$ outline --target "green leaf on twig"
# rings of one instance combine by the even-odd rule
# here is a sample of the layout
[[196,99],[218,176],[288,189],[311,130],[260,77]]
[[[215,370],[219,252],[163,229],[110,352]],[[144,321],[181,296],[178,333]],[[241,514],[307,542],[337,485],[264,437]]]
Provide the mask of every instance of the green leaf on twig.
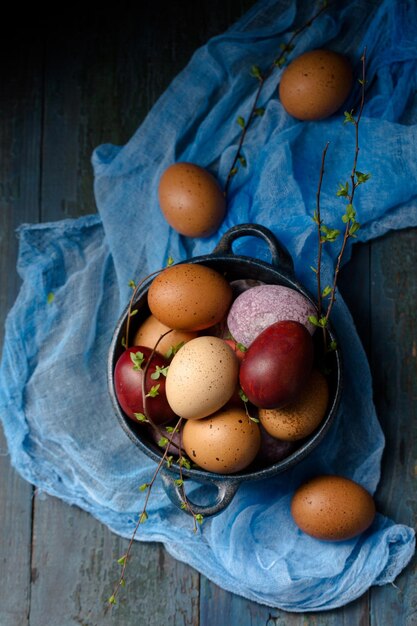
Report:
[[143,353],[139,351],[135,352],[130,352],[130,358],[133,364],[133,369],[136,371],[141,370],[143,362],[144,362],[145,358]]
[[258,80],[262,80],[263,77],[260,69],[259,66],[255,65],[254,64],[251,68],[250,72],[251,76],[252,76],[258,79]]
[[351,123],[355,124],[356,121],[354,117],[353,116],[353,110],[349,111],[351,112],[345,111],[344,114],[344,120],[343,122],[344,124]]

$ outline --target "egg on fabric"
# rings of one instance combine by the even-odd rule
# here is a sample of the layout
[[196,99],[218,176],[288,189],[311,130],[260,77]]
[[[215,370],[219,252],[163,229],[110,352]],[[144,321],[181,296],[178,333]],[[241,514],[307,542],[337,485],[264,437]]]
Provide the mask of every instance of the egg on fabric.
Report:
[[345,101],[352,87],[353,78],[352,69],[349,61],[342,55],[330,50],[319,49],[306,52],[295,59],[287,66],[282,75],[279,88],[279,96],[284,109],[291,115],[300,120],[317,120],[325,118],[336,112]]
[[304,438],[311,434],[318,426],[322,421],[326,413],[329,399],[329,390],[327,380],[318,370],[314,369],[306,385],[302,390],[295,401],[281,408],[265,409],[261,408],[258,415],[262,425],[271,436],[286,441],[296,441]]
[[244,409],[232,408],[220,411],[204,419],[186,422],[183,431],[183,446],[190,460],[200,467],[208,471],[224,474],[230,474],[246,469],[255,458],[259,450],[261,438],[259,426],[247,417]]
[[226,279],[218,271],[200,264],[184,263],[171,266],[162,271],[152,282],[148,291],[148,303],[151,313],[163,324],[170,328],[177,330],[196,331],[208,328],[216,324],[225,317],[232,300],[232,290]]
[[226,203],[224,194],[216,179],[205,169],[195,164],[186,162],[180,162],[172,165],[165,170],[160,180],[158,192],[160,206],[163,214],[168,223],[179,233],[188,237],[207,237],[216,232],[222,221],[226,210]]
[[234,300],[227,317],[227,326],[234,339],[247,348],[263,330],[278,321],[296,321],[304,325],[312,335],[316,328],[309,322],[308,317],[317,314],[316,308],[304,295],[293,289],[282,285],[261,285],[247,290],[242,293]]
[[134,335],[133,345],[139,345],[146,346],[153,349],[161,336],[168,332],[159,342],[157,346],[157,351],[161,354],[166,356],[168,352],[173,352],[174,348],[178,347],[181,343],[185,343],[198,336],[197,332],[188,331],[172,330],[167,326],[163,324],[152,315],[143,322]]
[[231,398],[237,385],[238,377],[238,361],[233,351],[227,343],[220,338],[209,336],[201,336],[186,343],[176,354],[170,364],[166,379],[166,394],[168,402],[175,414],[190,420],[196,420],[207,416],[223,407]]
[[291,507],[291,513],[296,524],[304,532],[318,539],[329,541],[341,541],[350,539],[365,531],[373,522],[375,515],[375,506],[372,496],[360,485],[352,480],[340,476],[330,475],[316,477],[299,487],[292,498]]

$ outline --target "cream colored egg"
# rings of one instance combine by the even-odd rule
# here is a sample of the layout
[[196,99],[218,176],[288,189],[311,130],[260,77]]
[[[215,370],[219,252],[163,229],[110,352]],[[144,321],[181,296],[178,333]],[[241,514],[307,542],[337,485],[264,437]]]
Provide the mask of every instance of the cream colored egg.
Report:
[[238,361],[232,349],[220,338],[209,336],[202,336],[194,339],[185,344],[174,357],[169,368],[166,381],[166,393],[168,402],[175,413],[180,416],[187,419],[198,419],[208,416],[223,407],[233,395],[238,380]]
[[265,409],[261,408],[258,415],[262,425],[269,434],[278,439],[286,441],[296,441],[308,436],[316,429],[323,419],[326,413],[329,397],[329,391],[326,379],[318,370],[313,370],[308,382],[299,396],[295,401],[280,408]]
[[186,331],[172,330],[167,326],[163,324],[152,315],[144,321],[138,329],[134,337],[133,345],[138,346],[145,346],[153,349],[162,335],[166,335],[158,342],[157,350],[160,354],[165,355],[174,348],[195,338],[198,336],[198,332]]

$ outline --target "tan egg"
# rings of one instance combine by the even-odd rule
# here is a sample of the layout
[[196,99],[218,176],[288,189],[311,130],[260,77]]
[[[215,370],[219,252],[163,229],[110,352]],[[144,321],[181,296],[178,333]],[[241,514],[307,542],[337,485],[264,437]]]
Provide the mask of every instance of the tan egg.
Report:
[[286,441],[296,441],[304,438],[311,434],[321,422],[326,414],[329,398],[329,393],[328,384],[325,377],[317,370],[313,370],[309,380],[307,384],[295,402],[278,409],[259,409],[259,418],[262,425],[269,434],[274,437]]
[[352,87],[352,70],[349,61],[343,56],[330,50],[312,50],[301,55],[292,61],[283,72],[279,88],[279,95],[282,105],[289,114],[300,120],[317,120],[325,118],[336,112],[345,101]]
[[168,402],[175,413],[181,417],[188,419],[199,419],[207,416],[223,407],[232,396],[237,385],[238,373],[238,362],[232,350],[222,339],[208,336],[202,336],[192,340],[185,344],[173,358],[168,371],[166,381],[166,394]]
[[358,535],[366,530],[373,522],[375,515],[375,505],[371,495],[361,485],[345,477],[331,475],[316,477],[298,488],[293,497],[291,505],[291,511],[294,521],[302,531],[318,539],[330,541],[340,541],[349,539]]
[[223,410],[201,420],[186,422],[183,431],[183,445],[186,452],[191,461],[207,471],[225,474],[235,473],[248,467],[255,458],[259,450],[261,438],[259,426],[250,420],[243,409],[232,408],[227,410]]
[[[146,319],[138,329],[133,340],[133,345],[137,345],[146,346],[153,349],[159,338],[171,329],[160,322],[152,315]],[[162,355],[166,355],[179,345],[197,337],[198,332],[172,330],[160,340],[157,347],[157,351]]]
[[181,162],[172,165],[166,169],[160,180],[158,193],[160,206],[166,220],[180,234],[190,237],[207,237],[217,230],[223,219],[226,207],[225,197],[216,179],[204,168],[188,162]]
[[232,299],[232,289],[224,277],[214,269],[200,264],[185,263],[171,266],[162,271],[153,281],[148,292],[148,304],[152,314],[163,324],[171,328],[178,330],[196,331],[208,328],[223,319],[230,306]]

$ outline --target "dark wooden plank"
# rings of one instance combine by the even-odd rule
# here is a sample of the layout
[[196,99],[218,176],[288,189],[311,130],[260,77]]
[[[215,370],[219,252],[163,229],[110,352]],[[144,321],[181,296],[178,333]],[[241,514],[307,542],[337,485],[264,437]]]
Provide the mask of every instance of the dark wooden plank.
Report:
[[371,252],[370,244],[355,244],[352,252],[352,256],[348,263],[344,266],[340,274],[339,285],[342,295],[351,313],[354,323],[369,360],[371,344],[371,295],[370,274]]
[[[3,33],[0,44],[0,120],[0,316],[0,326],[3,330],[6,315],[16,296],[19,282],[15,270],[18,243],[13,231],[22,222],[38,221],[39,167],[42,98],[41,87],[41,65],[42,51],[39,41],[33,42],[30,56],[26,54],[27,50],[19,39],[12,41],[10,31]],[[31,528],[32,508],[32,487],[21,479],[11,467],[4,436],[1,430],[0,435],[0,526],[1,530],[0,557],[2,580],[0,587],[0,623],[9,626],[23,626],[28,623],[30,595]],[[3,333],[1,332],[0,344],[2,345]]]
[[111,533],[106,527],[75,507],[70,507],[58,499],[47,496],[36,500],[34,517],[36,521],[34,539],[32,601],[31,605],[30,626],[93,626],[99,625],[126,626],[132,624],[191,626],[198,625],[198,576],[188,567],[172,559],[160,544],[135,544],[126,579],[127,583],[119,598],[118,605],[109,611],[105,611],[106,601],[111,594],[121,568],[115,561],[127,550],[127,541]]
[[28,620],[30,597],[31,528],[32,510],[32,487],[20,478],[17,473],[11,468],[9,458],[6,453],[6,443],[2,430],[0,430],[0,524],[1,530],[0,553],[0,560],[2,575],[2,584],[0,590],[0,623],[9,626],[24,626],[28,624]]
[[140,11],[134,5],[118,15],[116,22],[111,12],[80,20],[63,20],[47,33],[45,121],[43,154],[44,174],[42,182],[42,220],[46,221],[89,213],[95,210],[93,194],[93,176],[90,160],[93,149],[101,143],[123,144],[129,139],[154,103],[189,60],[197,47],[204,44],[210,37],[222,32],[253,4],[253,0],[236,0],[205,2],[197,9],[193,3],[167,3],[163,0],[140,4]]
[[[416,474],[417,442],[417,283],[416,277],[417,257],[417,229],[390,234],[372,245],[371,279],[372,283],[372,347],[371,362],[374,381],[375,404],[386,438],[380,485],[377,492],[377,505],[382,512],[396,521],[417,528]],[[391,624],[398,626],[410,626],[417,623],[417,575],[415,557],[412,562],[392,585],[373,589],[371,596],[371,625],[376,626]]]

